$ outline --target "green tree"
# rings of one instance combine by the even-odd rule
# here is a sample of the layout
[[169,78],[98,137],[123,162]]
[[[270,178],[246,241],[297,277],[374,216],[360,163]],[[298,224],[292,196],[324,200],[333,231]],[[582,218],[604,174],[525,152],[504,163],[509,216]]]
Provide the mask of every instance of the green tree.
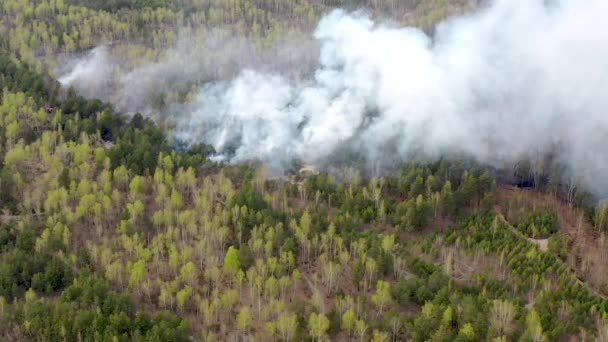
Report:
[[276,323],[276,327],[281,337],[281,339],[287,342],[291,341],[294,339],[298,326],[298,322],[297,315],[293,313],[287,314],[281,314],[278,319]]
[[129,281],[129,285],[134,288],[138,288],[138,290],[141,283],[146,277],[147,273],[146,266],[146,262],[142,259],[133,264],[130,271]]
[[543,331],[540,317],[538,313],[535,309],[531,309],[526,317],[526,329],[522,336],[522,341],[542,342],[549,341]]
[[349,308],[350,309],[346,310],[342,316],[342,327],[347,333],[352,334],[355,330],[357,319],[356,315],[353,309]]
[[360,259],[354,263],[354,265],[351,274],[353,285],[358,289],[360,289],[361,283],[361,282],[364,278],[365,274],[365,268],[363,263]]
[[378,330],[374,330],[373,332],[371,341],[374,342],[387,342],[390,340],[389,335],[388,333],[379,331]]
[[461,336],[464,340],[469,341],[474,341],[476,340],[476,336],[474,328],[472,324],[470,323],[465,323],[467,324],[463,325],[459,332],[459,336]]
[[365,336],[367,332],[368,326],[363,320],[359,320],[356,322],[355,329],[356,331],[360,341],[364,341]]
[[328,318],[324,314],[320,313],[312,313],[309,317],[308,328],[309,326],[309,332],[314,341],[314,339],[320,340],[327,332],[330,326],[330,322]]
[[378,315],[382,315],[384,305],[390,303],[392,298],[390,288],[390,283],[385,281],[379,280],[376,287],[376,292],[372,296],[372,300],[379,310]]
[[238,314],[236,318],[237,328],[240,332],[244,334],[247,333],[250,327],[252,319],[252,315],[249,307],[245,306],[246,307],[242,307]]
[[189,286],[186,286],[186,287],[178,291],[176,295],[177,304],[179,309],[183,311],[185,311],[186,310],[188,306],[193,293],[193,289]]
[[239,252],[237,248],[233,246],[230,246],[225,256],[224,261],[224,269],[228,272],[232,274],[236,274],[237,271],[241,269],[241,265],[239,257]]

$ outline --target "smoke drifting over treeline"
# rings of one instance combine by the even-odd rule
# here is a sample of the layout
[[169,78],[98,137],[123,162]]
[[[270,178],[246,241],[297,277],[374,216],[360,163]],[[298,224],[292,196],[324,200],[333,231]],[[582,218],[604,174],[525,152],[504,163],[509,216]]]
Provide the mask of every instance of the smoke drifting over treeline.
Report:
[[291,37],[288,33],[268,49],[264,49],[259,42],[253,42],[246,37],[231,34],[225,30],[218,30],[194,32],[186,29],[179,31],[177,43],[171,48],[159,53],[160,57],[153,60],[141,60],[133,61],[126,57],[120,42],[99,46],[79,56],[63,56],[58,59],[62,62],[56,72],[62,85],[72,86],[83,96],[102,99],[113,103],[119,110],[131,113],[139,112],[159,118],[166,108],[161,108],[157,102],[165,95],[170,92],[181,94],[191,92],[193,86],[236,77],[243,69],[254,68],[263,72],[284,72],[294,76],[310,73],[315,61],[318,57],[318,48],[312,37]]
[[[603,17],[608,11],[608,1],[602,0],[497,0],[473,14],[439,23],[433,38],[417,29],[373,22],[366,14],[336,10],[322,19],[313,35],[321,51],[311,77],[302,81],[278,72],[268,72],[255,65],[238,65],[245,68],[231,80],[209,82],[183,104],[168,105],[163,112],[157,113],[141,101],[150,91],[144,87],[162,86],[164,80],[190,80],[208,72],[201,62],[180,55],[180,47],[169,54],[168,61],[148,64],[120,77],[121,95],[99,89],[115,63],[109,48],[98,48],[69,67],[59,79],[66,85],[73,85],[86,95],[100,94],[126,111],[138,111],[175,122],[175,135],[191,143],[202,142],[213,145],[220,159],[235,162],[257,158],[280,166],[294,158],[309,162],[321,162],[346,145],[365,154],[370,161],[392,158],[435,157],[447,153],[469,154],[483,162],[498,164],[516,160],[532,153],[545,153],[559,146],[561,157],[575,175],[602,191],[608,190],[608,181],[600,182],[608,169],[608,156],[603,145],[608,133],[608,25]],[[304,47],[301,54],[309,58],[312,47]]]

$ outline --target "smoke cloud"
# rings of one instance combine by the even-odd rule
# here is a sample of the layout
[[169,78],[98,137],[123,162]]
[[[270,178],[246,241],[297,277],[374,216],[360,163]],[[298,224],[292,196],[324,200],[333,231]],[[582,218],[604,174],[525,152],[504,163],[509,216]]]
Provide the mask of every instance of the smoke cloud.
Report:
[[[257,159],[281,165],[294,158],[319,164],[346,146],[364,153],[370,161],[392,158],[432,158],[448,153],[468,154],[483,162],[497,164],[517,160],[532,153],[547,153],[559,145],[561,157],[576,177],[593,185],[598,192],[608,191],[608,156],[603,145],[608,134],[608,25],[604,17],[608,10],[608,2],[604,0],[497,0],[473,14],[451,19],[439,24],[433,38],[415,28],[376,23],[366,14],[336,10],[322,19],[313,35],[321,48],[317,65],[310,79],[297,81],[278,73],[257,71],[252,68],[241,71],[232,81],[206,83],[191,101],[158,114],[176,124],[175,134],[183,140],[194,143],[201,142],[213,145],[218,153],[217,158],[232,162]],[[90,55],[62,78],[64,84],[76,84],[87,77],[84,71],[96,57]],[[165,72],[158,72],[158,78],[165,77]]]
[[[74,87],[80,95],[111,102],[121,111],[131,113],[139,113],[159,119],[165,119],[169,108],[188,100],[179,97],[195,97],[200,85],[236,77],[244,69],[249,68],[264,72],[280,72],[284,75],[294,78],[311,72],[318,54],[317,43],[310,37],[296,37],[289,31],[282,37],[273,43],[255,42],[247,37],[232,34],[225,30],[195,31],[183,29],[178,34],[178,39],[174,46],[163,51],[154,51],[153,55],[134,59],[130,57],[129,46],[124,46],[119,43],[99,46],[80,56],[62,56],[56,73],[61,84]],[[134,50],[145,50],[140,47]]]

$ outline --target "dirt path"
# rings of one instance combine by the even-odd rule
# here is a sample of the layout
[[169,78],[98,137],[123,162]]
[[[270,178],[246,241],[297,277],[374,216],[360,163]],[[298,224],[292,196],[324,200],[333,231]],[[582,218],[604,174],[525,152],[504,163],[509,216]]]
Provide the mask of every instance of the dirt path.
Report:
[[527,237],[510,224],[509,225],[507,221],[507,225],[510,230],[515,234],[520,237],[520,238],[525,239],[538,246],[541,251],[547,251],[548,249],[548,244],[549,240],[548,238],[544,239],[536,239]]
[[548,245],[549,239],[538,239],[528,238],[529,241],[537,245],[541,251],[547,251],[548,249]]

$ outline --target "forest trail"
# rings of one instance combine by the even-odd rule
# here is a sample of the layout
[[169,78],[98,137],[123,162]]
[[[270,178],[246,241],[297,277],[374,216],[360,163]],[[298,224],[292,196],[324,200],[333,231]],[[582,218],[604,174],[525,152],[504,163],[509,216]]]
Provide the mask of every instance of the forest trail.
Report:
[[548,246],[549,240],[548,238],[542,239],[538,239],[528,238],[528,242],[529,241],[537,245],[541,251],[548,251]]

